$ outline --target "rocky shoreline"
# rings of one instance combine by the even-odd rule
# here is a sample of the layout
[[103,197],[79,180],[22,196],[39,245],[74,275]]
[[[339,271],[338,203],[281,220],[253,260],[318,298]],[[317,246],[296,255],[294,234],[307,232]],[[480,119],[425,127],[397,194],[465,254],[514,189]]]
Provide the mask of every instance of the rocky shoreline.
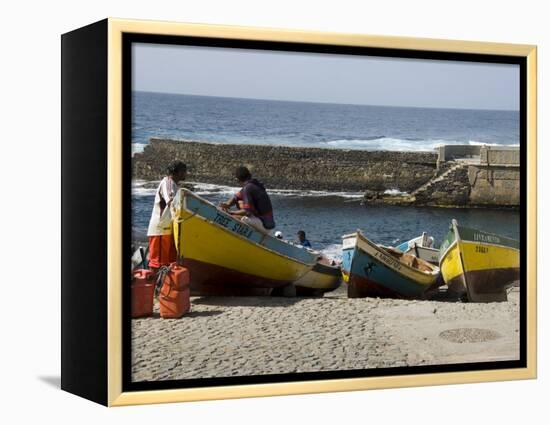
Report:
[[446,154],[443,146],[438,152],[416,152],[372,151],[262,145],[242,145],[153,138],[142,153],[136,153],[133,158],[132,171],[134,179],[155,180],[162,178],[166,165],[175,158],[188,163],[188,180],[222,185],[235,186],[233,172],[236,165],[245,165],[269,187],[279,189],[332,191],[339,192],[365,192],[364,203],[375,203],[446,207],[519,207],[519,153],[511,149],[465,146],[461,152],[463,157],[457,157],[458,146],[447,147]]

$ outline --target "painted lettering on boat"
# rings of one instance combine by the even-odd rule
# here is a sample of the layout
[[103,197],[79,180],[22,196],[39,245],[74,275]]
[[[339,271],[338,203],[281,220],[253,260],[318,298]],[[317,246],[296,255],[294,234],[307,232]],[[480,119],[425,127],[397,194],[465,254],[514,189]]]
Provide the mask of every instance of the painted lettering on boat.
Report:
[[222,226],[234,232],[247,238],[250,238],[254,232],[252,230],[242,223],[238,222],[235,222],[228,217],[221,214],[217,213],[215,218],[214,218],[213,222]]
[[489,249],[489,248],[482,246],[478,246],[480,245],[476,246],[476,253],[480,253],[484,254],[488,253]]
[[474,233],[473,236],[474,241],[476,241],[488,243],[494,243],[499,244],[501,241],[499,237],[494,235],[489,235],[478,233]]
[[238,222],[237,222],[233,224],[232,230],[237,233],[248,238],[252,235],[253,231],[243,224]]
[[401,270],[402,267],[400,262],[389,256],[385,255],[378,251],[376,251],[374,255],[374,257],[378,259],[382,262],[396,270]]
[[228,228],[229,225],[231,221],[229,218],[221,214],[217,213],[216,216],[213,221],[218,224],[222,225],[224,227]]

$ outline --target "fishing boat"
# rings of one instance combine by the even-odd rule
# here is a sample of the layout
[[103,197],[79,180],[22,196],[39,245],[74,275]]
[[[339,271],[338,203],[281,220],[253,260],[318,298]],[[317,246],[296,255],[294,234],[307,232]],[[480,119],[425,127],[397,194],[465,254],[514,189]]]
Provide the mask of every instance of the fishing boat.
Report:
[[342,277],[340,265],[326,256],[321,256],[311,270],[307,272],[304,276],[297,280],[294,284],[298,295],[321,295],[336,289],[342,284]]
[[439,250],[433,247],[434,237],[428,236],[426,232],[423,232],[422,235],[405,242],[404,242],[394,248],[406,254],[412,255],[425,261],[438,265],[439,263]]
[[440,266],[443,278],[450,291],[460,296],[466,295],[469,301],[476,302],[507,301],[507,288],[519,279],[519,241],[509,238],[461,226],[453,219],[448,233],[440,248]]
[[194,294],[239,295],[268,295],[273,288],[280,288],[292,284],[309,272],[317,263],[319,253],[305,249],[263,233],[219,209],[215,205],[186,189],[180,189],[172,204],[172,212],[174,224],[174,235],[179,258],[190,271],[191,289]]
[[343,272],[348,285],[348,297],[353,298],[370,296],[377,297],[408,298],[423,298],[428,291],[440,285],[438,267],[412,255],[406,254],[392,248],[385,248],[369,240],[359,229],[356,233],[343,236]]

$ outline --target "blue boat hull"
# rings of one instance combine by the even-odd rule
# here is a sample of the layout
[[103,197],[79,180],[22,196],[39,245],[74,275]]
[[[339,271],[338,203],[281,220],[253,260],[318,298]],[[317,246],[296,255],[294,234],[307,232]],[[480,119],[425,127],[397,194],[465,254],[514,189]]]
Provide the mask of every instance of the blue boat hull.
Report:
[[[373,244],[360,241],[352,246],[348,243],[343,250],[343,273],[347,274],[348,288],[348,296],[352,298],[363,297],[385,297],[410,299],[415,298],[422,298],[428,289],[436,284],[438,274],[438,270],[431,273],[425,273],[415,270],[402,264],[396,259]],[[362,249],[361,245],[365,245],[367,249]]]

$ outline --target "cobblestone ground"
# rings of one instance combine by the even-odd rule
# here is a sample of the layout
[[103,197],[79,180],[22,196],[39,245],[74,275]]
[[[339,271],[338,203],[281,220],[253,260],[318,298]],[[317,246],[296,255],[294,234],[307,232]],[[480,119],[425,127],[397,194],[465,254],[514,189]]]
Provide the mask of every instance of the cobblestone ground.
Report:
[[156,304],[154,318],[132,319],[132,377],[133,381],[183,379],[359,369],[519,359],[519,295],[517,291],[510,293],[508,302],[484,304],[438,301],[410,301],[368,298],[360,299],[347,299],[344,288],[322,298],[238,297],[192,297],[192,311],[180,319],[160,319]]

